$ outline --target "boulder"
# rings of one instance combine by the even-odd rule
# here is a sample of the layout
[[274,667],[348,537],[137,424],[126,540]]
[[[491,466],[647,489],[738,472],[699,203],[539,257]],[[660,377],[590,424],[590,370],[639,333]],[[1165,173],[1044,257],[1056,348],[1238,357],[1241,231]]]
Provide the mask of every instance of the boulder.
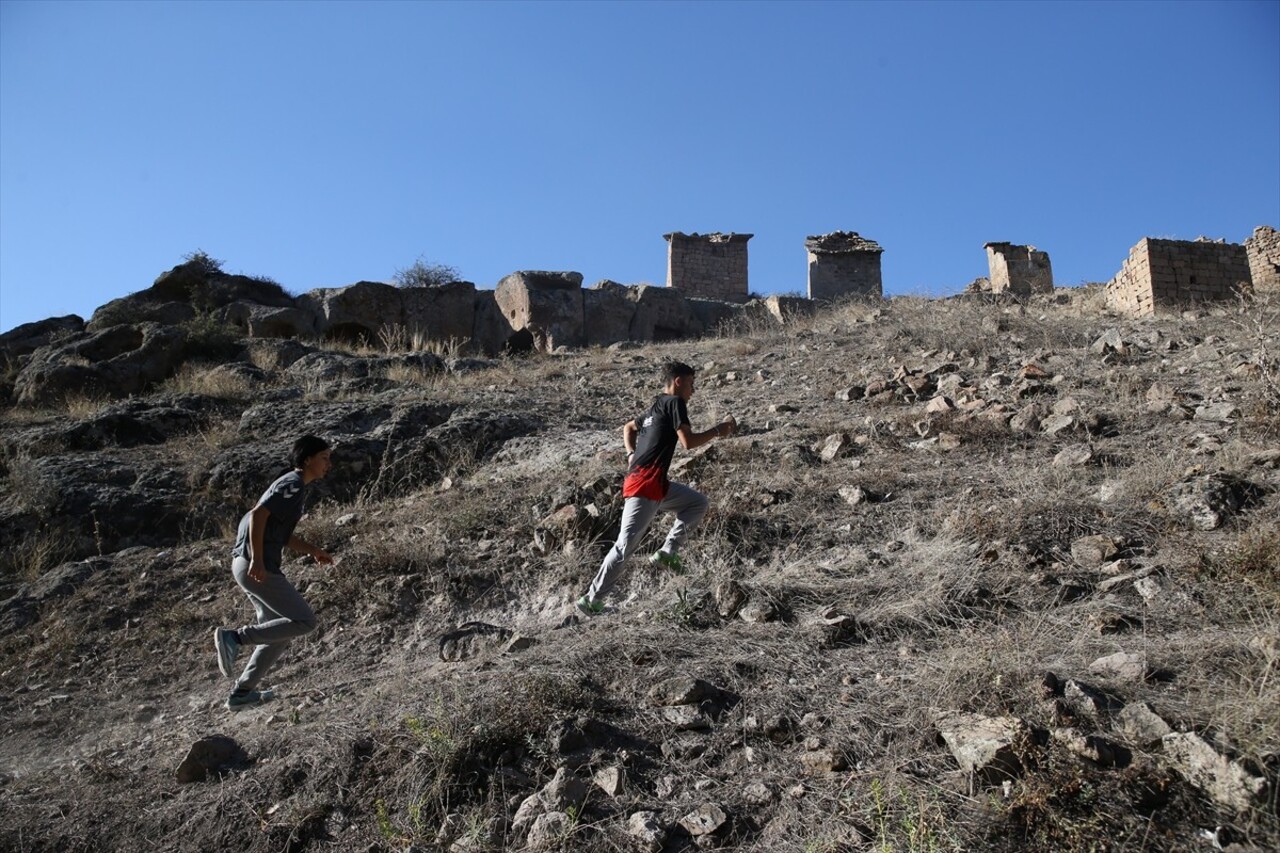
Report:
[[628,337],[634,341],[665,341],[696,337],[701,334],[703,330],[685,296],[678,289],[648,285],[640,285],[629,289],[628,296],[636,306]]
[[459,281],[430,287],[413,287],[401,289],[404,327],[411,341],[415,336],[425,341],[439,342],[443,344],[469,344],[474,336],[476,288],[472,282]]
[[[507,351],[518,350],[517,342],[513,340],[517,333],[498,305],[495,292],[491,290],[478,290],[475,295],[472,333],[471,338],[473,351],[490,356],[495,356]],[[528,340],[524,350],[532,349],[532,336],[521,329],[522,336]]]
[[403,304],[401,290],[392,285],[379,282],[362,281],[345,287],[314,289],[298,297],[296,301],[297,308],[315,315],[315,332],[327,339],[357,343],[376,344],[384,329],[393,329],[404,324]]
[[701,330],[700,334],[709,334],[721,328],[726,328],[743,316],[745,309],[744,305],[717,300],[695,297],[686,297],[686,301],[692,311],[697,325]]
[[585,346],[607,346],[630,339],[630,331],[637,304],[628,297],[630,288],[618,283],[603,279],[583,291]]
[[182,330],[150,323],[119,325],[96,332],[87,332],[35,351],[16,378],[14,392],[18,402],[33,405],[53,404],[73,395],[120,397],[141,392],[173,374],[181,360],[186,337]]
[[498,284],[495,293],[496,302],[513,329],[526,331],[532,336],[534,349],[549,352],[561,346],[580,347],[585,344],[584,325],[584,303],[581,272],[519,271],[504,277]]
[[779,323],[786,324],[795,319],[812,316],[817,309],[818,303],[813,300],[802,297],[778,295],[768,297],[761,301],[764,311],[772,318]]
[[288,339],[309,337],[315,334],[316,317],[310,310],[289,306],[265,306],[250,302],[238,301],[221,308],[215,315],[217,320],[240,331],[245,337],[258,338],[281,338]]
[[572,830],[574,822],[566,812],[554,811],[539,815],[533,822],[528,834],[527,843],[527,849],[531,851],[548,850],[559,847]]
[[98,309],[89,321],[88,330],[93,331],[124,323],[135,323],[148,320],[168,325],[180,323],[239,301],[274,307],[291,307],[295,302],[279,284],[268,279],[226,274],[199,260],[192,260],[176,266],[157,277],[150,288],[110,302]]
[[1162,738],[1173,731],[1168,723],[1162,718],[1147,703],[1135,702],[1126,704],[1117,716],[1117,724],[1122,734],[1132,743],[1145,749],[1161,742]]
[[77,315],[68,315],[20,325],[0,335],[0,355],[12,362],[60,339],[82,332],[86,326],[84,320]]

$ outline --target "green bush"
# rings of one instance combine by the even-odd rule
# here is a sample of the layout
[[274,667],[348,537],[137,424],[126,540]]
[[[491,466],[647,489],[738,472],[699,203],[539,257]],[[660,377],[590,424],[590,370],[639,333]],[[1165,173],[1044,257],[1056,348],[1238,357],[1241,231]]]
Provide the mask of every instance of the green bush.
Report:
[[396,270],[392,278],[395,284],[402,288],[439,286],[461,280],[458,269],[449,265],[429,262],[420,256],[410,267]]

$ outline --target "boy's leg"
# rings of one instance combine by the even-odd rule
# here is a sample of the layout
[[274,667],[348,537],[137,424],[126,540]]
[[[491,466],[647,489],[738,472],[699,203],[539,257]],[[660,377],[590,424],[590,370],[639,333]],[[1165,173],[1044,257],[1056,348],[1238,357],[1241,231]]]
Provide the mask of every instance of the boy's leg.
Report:
[[661,503],[658,509],[675,513],[676,517],[661,550],[669,554],[677,554],[691,530],[698,525],[709,509],[709,501],[706,496],[687,486],[672,481],[665,499]]
[[659,502],[637,497],[632,497],[625,500],[618,540],[608,552],[587,593],[588,600],[594,603],[602,599],[612,588],[620,577],[623,565],[647,530],[659,507]]
[[253,603],[259,624],[242,627],[238,632],[243,644],[254,644],[256,647],[235,686],[237,692],[252,690],[281,657],[292,638],[308,634],[315,630],[317,622],[313,610],[283,574],[267,572],[265,581],[258,583],[247,576],[247,561],[236,561],[233,567],[236,579]]

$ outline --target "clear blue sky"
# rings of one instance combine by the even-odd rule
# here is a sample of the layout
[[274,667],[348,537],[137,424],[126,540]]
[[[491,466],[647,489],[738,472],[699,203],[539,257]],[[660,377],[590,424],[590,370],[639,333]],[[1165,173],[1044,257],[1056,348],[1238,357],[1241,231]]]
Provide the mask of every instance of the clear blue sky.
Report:
[[852,229],[882,243],[885,292],[945,294],[986,273],[985,241],[1029,242],[1050,253],[1058,284],[1107,280],[1142,236],[1246,238],[1259,223],[1280,226],[1280,2],[730,2],[23,2],[0,4],[0,329],[69,312],[87,316],[110,299],[141,289],[196,248],[224,260],[227,271],[273,277],[293,292],[389,277],[421,256],[450,265],[484,288],[517,269],[578,270],[587,280],[665,283],[666,232],[748,231],[752,291],[804,291],[806,235]]

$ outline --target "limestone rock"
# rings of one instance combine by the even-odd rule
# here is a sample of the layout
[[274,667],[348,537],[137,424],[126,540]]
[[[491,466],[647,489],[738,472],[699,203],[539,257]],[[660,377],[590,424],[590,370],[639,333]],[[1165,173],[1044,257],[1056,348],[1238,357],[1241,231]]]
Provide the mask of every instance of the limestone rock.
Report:
[[735,580],[729,579],[718,584],[714,593],[714,598],[719,615],[724,618],[732,618],[748,600],[748,594],[745,588]]
[[1024,771],[1018,753],[1019,742],[1031,735],[1031,730],[1024,721],[1009,717],[991,718],[980,715],[955,711],[941,711],[934,714],[935,725],[962,770],[979,778],[986,784],[998,784],[1007,778],[1016,777]]
[[719,693],[718,689],[708,682],[689,675],[679,675],[667,679],[651,687],[648,693],[649,700],[656,706],[696,705],[704,700],[715,698]]
[[1052,463],[1053,467],[1080,467],[1088,464],[1094,459],[1094,451],[1087,445],[1077,445],[1064,448],[1055,456]]
[[690,835],[696,837],[710,835],[716,833],[726,824],[728,817],[724,810],[716,803],[706,803],[680,818],[679,823]]
[[1132,742],[1144,748],[1148,748],[1160,742],[1165,735],[1169,734],[1173,731],[1166,721],[1153,711],[1149,704],[1135,701],[1126,705],[1116,717],[1120,731]]
[[650,811],[639,811],[632,814],[627,821],[627,833],[635,838],[651,853],[656,853],[660,850],[666,841],[667,833],[660,821],[657,813]]
[[527,840],[527,850],[549,850],[559,846],[568,835],[574,823],[567,813],[559,811],[542,813],[534,820],[529,830]]
[[1216,473],[1208,476],[1192,478],[1176,485],[1170,496],[1170,503],[1175,513],[1179,515],[1193,528],[1201,530],[1213,530],[1219,528],[1232,516],[1256,502],[1264,492],[1262,488],[1240,477],[1225,473]]
[[1144,655],[1122,652],[1117,652],[1111,655],[1098,658],[1090,664],[1090,671],[1100,675],[1110,676],[1127,681],[1140,681],[1145,678],[1147,671],[1146,661]]
[[1084,735],[1073,729],[1059,729],[1052,732],[1052,739],[1074,754],[1102,767],[1126,767],[1132,761],[1132,753],[1124,747],[1097,735]]
[[822,748],[801,753],[800,762],[807,773],[818,775],[847,770],[849,766],[847,758],[842,751],[829,748]]
[[1108,535],[1093,535],[1079,538],[1071,542],[1071,554],[1074,561],[1081,566],[1087,568],[1097,568],[1117,554],[1124,540]]
[[625,787],[626,776],[624,768],[619,767],[605,767],[595,772],[593,779],[595,784],[610,797],[617,797],[622,793]]
[[1242,812],[1267,802],[1268,784],[1266,778],[1253,773],[1239,763],[1221,754],[1196,733],[1169,733],[1162,738],[1163,752],[1178,772],[1223,806]]
[[820,458],[825,462],[831,462],[847,454],[853,446],[847,434],[843,433],[835,433],[830,435],[824,440],[820,452]]
[[460,281],[433,286],[400,288],[400,293],[404,331],[410,344],[415,340],[447,344],[471,344],[474,334],[476,287],[472,282]]
[[519,271],[506,276],[498,283],[495,294],[498,305],[516,331],[524,330],[532,335],[534,347],[540,351],[549,352],[561,346],[579,347],[584,344],[584,307],[581,273],[573,272]]
[[122,397],[141,392],[173,374],[182,360],[186,336],[182,329],[151,323],[112,326],[96,332],[87,332],[41,348],[32,353],[14,382],[14,396],[19,403],[29,405],[53,404],[73,395]]
[[363,281],[344,287],[314,289],[298,297],[295,303],[297,307],[315,315],[315,332],[328,339],[375,344],[384,328],[392,328],[403,325],[403,303],[400,289],[392,285],[380,282]]

